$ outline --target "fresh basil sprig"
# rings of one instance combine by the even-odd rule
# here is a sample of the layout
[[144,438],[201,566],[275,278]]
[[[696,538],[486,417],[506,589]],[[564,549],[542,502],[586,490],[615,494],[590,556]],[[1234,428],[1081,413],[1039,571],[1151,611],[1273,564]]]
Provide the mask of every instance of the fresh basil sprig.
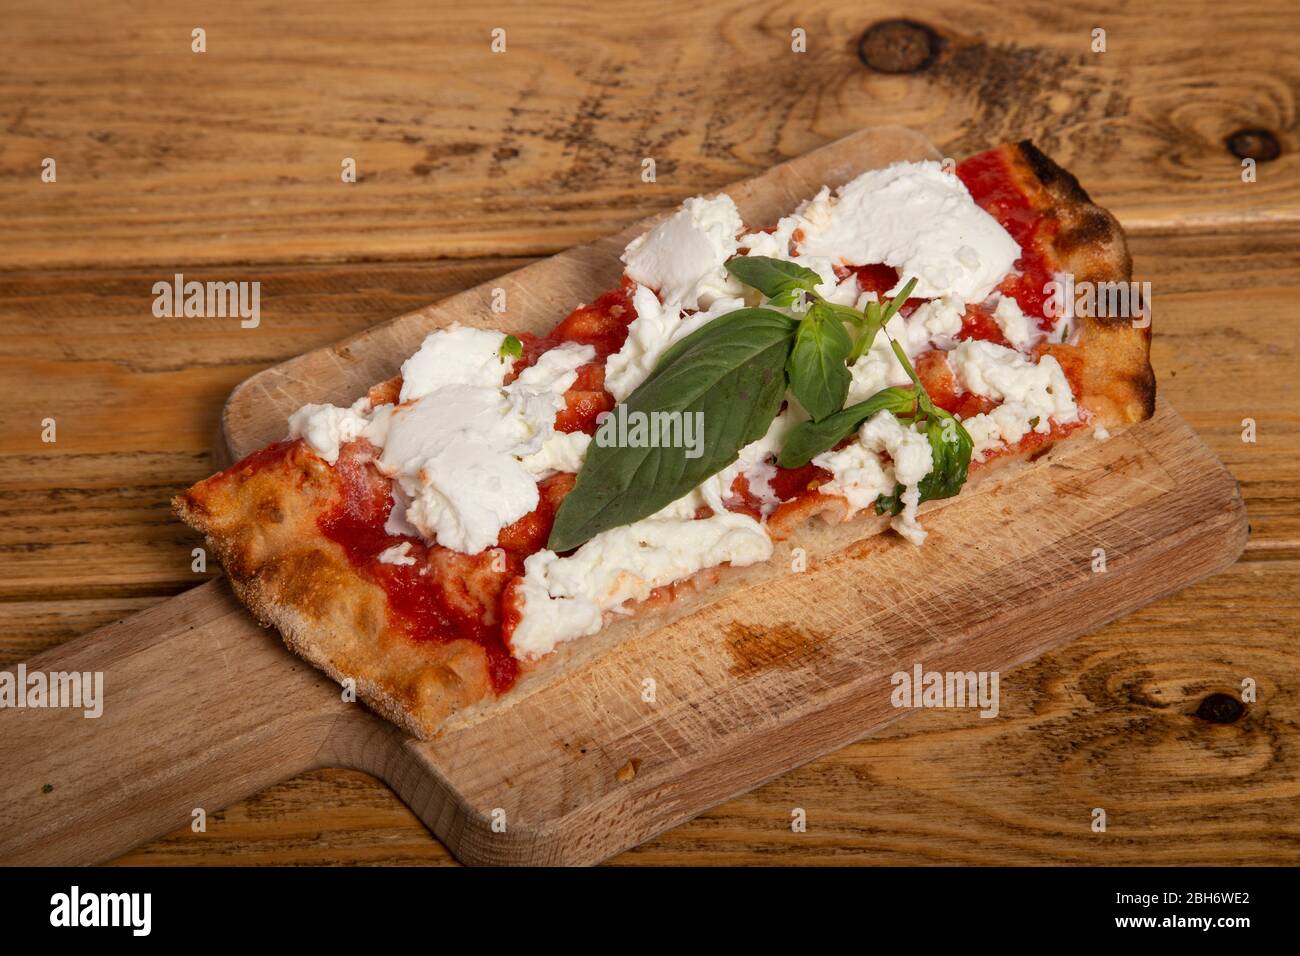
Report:
[[910,417],[915,413],[917,396],[913,390],[902,387],[891,387],[878,392],[869,399],[850,406],[820,422],[807,421],[793,428],[779,454],[777,464],[783,468],[796,468],[805,465],[818,455],[828,451],[862,425],[865,421],[881,411],[889,410],[897,417]]
[[[916,278],[909,281],[895,298],[883,307],[877,302],[869,303],[865,314],[847,306],[829,302],[815,291],[822,277],[813,270],[788,261],[763,256],[742,256],[731,259],[725,266],[733,276],[762,293],[773,305],[790,307],[803,314],[787,370],[790,389],[814,422],[819,422],[841,410],[851,382],[849,368],[873,342],[878,331],[900,308],[916,285]],[[856,344],[850,335],[846,324],[858,330]]]
[[853,365],[872,345],[878,333],[898,311],[907,300],[917,284],[917,279],[913,276],[883,308],[878,301],[867,303],[859,337],[847,360],[849,365]]
[[816,422],[842,408],[852,378],[845,363],[853,344],[844,323],[846,313],[856,325],[863,317],[854,310],[828,303],[814,291],[823,280],[815,270],[784,260],[759,256],[733,257],[726,265],[729,272],[743,283],[757,290],[775,305],[786,306],[803,313],[787,368],[791,391]]
[[800,322],[787,368],[791,391],[815,422],[822,420],[843,408],[851,382],[851,374],[845,360],[854,346],[842,318],[824,302],[819,300],[813,302]]
[[[891,338],[890,347],[912,383],[912,389],[891,387],[820,422],[805,422],[792,430],[778,458],[778,465],[788,468],[803,466],[820,454],[831,449],[868,419],[881,411],[887,410],[903,421],[923,428],[931,448],[933,468],[918,485],[919,502],[957,495],[966,479],[973,450],[973,440],[962,424],[950,413],[934,404],[902,348]],[[878,513],[898,513],[903,507],[901,496],[904,489],[900,483],[891,496],[880,495],[875,505]]]
[[786,387],[784,370],[799,322],[771,309],[740,309],[711,321],[668,349],[654,370],[624,402],[628,417],[679,413],[684,416],[700,413],[703,426],[702,455],[693,459],[677,447],[632,447],[625,444],[592,442],[575,485],[560,506],[546,546],[556,552],[576,548],[600,532],[648,517],[680,498],[736,460],[741,448],[765,435],[781,406]]
[[[788,388],[813,418],[792,430],[777,463],[793,468],[830,449],[878,411],[889,410],[901,419],[925,427],[936,466],[921,485],[922,499],[955,495],[965,478],[973,443],[954,417],[933,405],[898,343],[890,342],[915,388],[888,388],[862,403],[842,409],[851,381],[849,366],[862,355],[915,288],[914,278],[888,304],[870,303],[865,313],[827,301],[815,291],[822,280],[817,272],[784,260],[750,256],[730,259],[727,270],[776,305],[802,314],[798,320],[769,308],[744,308],[715,319],[666,349],[653,370],[624,402],[623,414],[651,419],[666,415],[703,416],[703,453],[693,459],[679,449],[593,440],[573,490],[564,498],[550,533],[548,549],[570,551],[603,531],[649,517],[737,460],[740,449],[766,434]],[[878,509],[902,508],[895,495],[879,497]],[[502,347],[502,357],[515,350],[508,340]]]

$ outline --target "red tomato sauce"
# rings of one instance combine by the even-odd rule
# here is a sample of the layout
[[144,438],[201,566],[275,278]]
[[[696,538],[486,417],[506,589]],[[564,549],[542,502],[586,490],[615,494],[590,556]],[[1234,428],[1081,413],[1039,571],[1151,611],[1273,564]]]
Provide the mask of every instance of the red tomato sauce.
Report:
[[1066,424],[1053,421],[1050,430],[1045,433],[1030,431],[1014,446],[1001,446],[986,452],[983,462],[972,461],[970,467],[973,470],[1001,457],[1028,452],[1032,452],[1049,447],[1072,432],[1086,426],[1087,421],[1082,415],[1078,421]]
[[598,425],[599,416],[614,409],[616,402],[614,398],[604,387],[605,366],[602,360],[579,367],[576,381],[565,394],[566,407],[558,413],[554,425],[557,431],[570,433],[579,432],[594,434]]
[[[859,293],[875,293],[878,301],[883,302],[889,292],[897,286],[901,276],[896,268],[883,264],[855,266],[835,266],[835,272],[841,281],[851,273],[857,276]],[[909,316],[918,306],[930,300],[924,298],[911,296],[899,308],[899,314],[905,317]]]
[[629,325],[637,317],[631,301],[632,284],[626,279],[619,287],[603,294],[591,303],[576,308],[546,336],[519,335],[524,350],[521,363],[517,363],[511,378],[534,364],[542,354],[564,343],[591,345],[597,352],[592,362],[578,368],[578,378],[565,395],[566,407],[557,416],[554,427],[559,431],[595,434],[598,416],[613,409],[617,403],[604,387],[604,364],[607,357],[619,351],[626,340]]
[[[1045,315],[1046,294],[1043,288],[1052,281],[1055,270],[1050,255],[1051,246],[1057,227],[1056,219],[1044,215],[1025,194],[1007,161],[1007,151],[995,149],[968,158],[957,165],[956,172],[971,193],[973,199],[1002,225],[1022,249],[1022,255],[1013,265],[1017,272],[1003,280],[998,291],[1015,299],[1024,313],[1035,318],[1040,328],[1050,331],[1057,318]],[[978,338],[985,336],[972,334],[965,337]]]
[[546,336],[518,335],[524,345],[523,363],[516,366],[516,373],[535,363],[541,354],[560,344],[571,343],[591,345],[596,351],[596,361],[603,365],[605,358],[621,349],[627,337],[629,324],[636,316],[631,300],[633,285],[626,278],[620,286],[604,293],[591,303],[582,305],[575,309]]
[[992,314],[981,305],[969,306],[962,317],[962,329],[956,336],[958,340],[979,340],[988,341],[1001,346],[1010,348],[1011,346]]
[[[384,528],[392,508],[392,482],[373,467],[374,448],[361,440],[345,445],[331,473],[339,492],[339,503],[317,519],[321,534],[341,547],[351,563],[386,591],[389,623],[416,642],[469,640],[483,647],[493,688],[499,694],[510,688],[518,678],[519,666],[506,641],[519,613],[506,598],[507,585],[523,572],[523,558],[544,548],[561,501],[573,486],[576,476],[561,473],[539,482],[539,506],[501,531],[497,548],[470,556],[436,545],[429,547],[416,537],[390,535]],[[566,407],[557,414],[555,425],[558,431],[595,433],[598,414],[612,410],[616,402],[604,387],[604,359],[621,348],[635,314],[630,299],[631,286],[625,284],[574,310],[546,337],[520,335],[524,360],[516,365],[515,374],[537,361],[543,352],[567,342],[592,345],[597,359],[579,368],[576,381],[565,394]],[[282,457],[291,443],[281,443],[251,455],[237,466],[259,468]],[[406,541],[415,564],[387,564],[377,560],[380,553]]]
[[[470,556],[436,546],[428,547],[419,538],[390,535],[384,527],[392,507],[391,481],[373,467],[374,448],[362,440],[344,446],[331,473],[340,497],[338,505],[318,517],[317,525],[324,536],[340,546],[351,563],[386,591],[389,624],[417,642],[448,642],[457,638],[471,641],[483,647],[493,688],[499,693],[512,686],[518,674],[518,664],[505,645],[492,602],[477,600],[483,596],[498,598],[509,576],[519,568],[518,560],[512,563],[488,552]],[[387,564],[377,560],[380,553],[406,541],[413,564]],[[472,578],[476,594],[452,592]],[[443,574],[426,573],[437,565]],[[500,571],[493,568],[494,556]]]
[[[817,486],[831,479],[830,472],[810,463],[794,468],[776,467],[776,474],[768,480],[772,491],[782,504],[814,493]],[[756,519],[762,519],[762,499],[751,491],[745,475],[739,475],[733,483],[731,491],[734,497],[723,502],[729,511],[744,513]]]
[[876,293],[878,299],[883,299],[900,281],[899,271],[893,267],[883,264],[875,264],[849,267],[844,270],[846,275],[850,272],[857,276],[859,290],[864,293],[871,292]]

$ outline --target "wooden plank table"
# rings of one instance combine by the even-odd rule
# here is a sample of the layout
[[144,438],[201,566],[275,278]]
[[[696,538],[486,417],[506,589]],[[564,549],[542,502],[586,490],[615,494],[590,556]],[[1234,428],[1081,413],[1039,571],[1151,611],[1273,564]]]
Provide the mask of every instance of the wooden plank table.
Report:
[[[1159,388],[1241,480],[1253,528],[1245,558],[1230,570],[1004,676],[1001,718],[932,710],[786,775],[620,857],[614,863],[1300,863],[1300,661],[1294,648],[1300,613],[1300,415],[1295,298],[1300,291],[1299,62],[1287,52],[1300,16],[1282,0],[1229,9],[1206,2],[1062,9],[1056,3],[744,4],[475,5],[313,3],[311,7],[59,4],[10,2],[0,8],[0,223],[0,668],[193,586],[190,533],[170,517],[166,498],[209,471],[208,453],[224,395],[248,374],[810,149],[872,122],[913,125],[953,156],[1028,135],[1075,172],[1130,231],[1138,278],[1152,281]],[[385,787],[359,773],[319,770],[209,816],[206,833],[178,832],[121,858],[123,864],[452,863],[447,853]],[[262,321],[154,318],[152,285],[178,271],[193,279],[261,281]],[[1090,810],[1106,807],[1108,832],[1092,833]],[[792,808],[807,811],[807,833],[790,832]],[[358,182],[340,182],[340,163],[356,159]],[[42,419],[57,420],[57,443],[41,442]],[[190,52],[194,28],[206,29],[207,53]],[[491,53],[491,30],[506,29],[506,52]],[[1256,159],[1255,182],[1242,182],[1242,156]],[[57,183],[41,182],[44,158],[56,160]],[[807,53],[791,52],[793,29],[806,31]],[[657,182],[641,181],[643,159],[655,159]],[[1243,418],[1257,422],[1258,441],[1242,441]],[[1106,52],[1092,52],[1094,27],[1106,30]],[[1258,700],[1240,703],[1247,677]]]

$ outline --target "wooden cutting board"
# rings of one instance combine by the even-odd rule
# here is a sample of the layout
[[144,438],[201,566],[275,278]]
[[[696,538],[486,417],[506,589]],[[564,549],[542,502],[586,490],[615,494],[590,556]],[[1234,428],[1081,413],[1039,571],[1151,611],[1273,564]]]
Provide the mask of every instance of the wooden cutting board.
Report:
[[[891,676],[898,671],[1003,671],[1233,562],[1246,542],[1246,519],[1236,482],[1172,409],[1161,402],[1154,418],[1105,442],[1087,441],[1051,452],[1015,482],[961,497],[927,515],[928,542],[919,550],[890,535],[864,539],[833,559],[734,596],[612,651],[491,719],[421,744],[374,716],[258,627],[219,579],[27,662],[28,672],[100,671],[104,676],[105,710],[97,720],[71,709],[0,709],[0,864],[98,862],[307,769],[343,765],[386,780],[460,859],[473,863],[594,863],[910,712],[891,705]],[[615,237],[576,249],[259,374],[237,388],[226,405],[217,456],[230,459],[282,436],[286,414],[308,401],[350,402],[371,383],[391,376],[428,331],[451,322],[544,331],[575,304],[618,281],[620,249],[644,222]],[[935,155],[929,144],[903,129],[867,129],[729,190],[750,222],[770,221],[823,183],[837,184],[871,165]],[[491,311],[494,289],[505,289],[507,313]],[[1105,550],[1105,572],[1094,571],[1097,549]]]

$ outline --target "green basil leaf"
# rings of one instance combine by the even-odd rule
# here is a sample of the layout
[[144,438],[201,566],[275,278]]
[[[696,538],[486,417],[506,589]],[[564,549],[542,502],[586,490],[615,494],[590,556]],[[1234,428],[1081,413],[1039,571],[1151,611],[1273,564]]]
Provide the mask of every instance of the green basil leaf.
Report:
[[[926,433],[931,448],[933,467],[930,473],[918,483],[919,502],[956,496],[966,480],[973,449],[973,440],[960,421],[945,410],[936,408],[927,422]],[[899,514],[903,507],[901,498],[904,488],[900,483],[892,496],[880,496],[876,502],[877,514]]]
[[805,289],[788,289],[768,298],[767,306],[785,308],[789,308],[793,311],[803,308],[806,295]]
[[858,328],[862,328],[866,320],[862,313],[848,306],[820,300],[818,304],[820,308],[838,317],[841,321],[846,322]]
[[507,358],[517,359],[523,356],[523,346],[521,340],[513,335],[506,335],[499,349],[499,356],[503,362]]
[[654,514],[736,460],[740,449],[764,435],[780,408],[786,387],[783,371],[799,323],[785,315],[768,309],[742,309],[711,321],[668,350],[651,374],[613,413],[628,422],[649,421],[654,414],[699,415],[703,426],[698,458],[687,457],[693,449],[678,447],[632,447],[626,444],[601,444],[599,429],[575,485],[559,508],[547,545],[553,551],[569,551],[603,531],[631,523]]
[[787,367],[791,391],[815,421],[820,421],[842,409],[850,386],[851,375],[845,362],[853,344],[848,333],[839,317],[818,301],[800,323]]
[[901,497],[905,490],[905,486],[898,482],[892,494],[878,496],[875,503],[875,510],[878,515],[890,514],[897,515],[901,512],[904,506]]
[[918,485],[921,501],[946,498],[956,496],[966,480],[973,451],[973,440],[959,420],[945,410],[935,407],[928,420],[927,432],[935,468]]
[[757,290],[769,299],[774,299],[783,294],[798,291],[813,292],[822,279],[815,271],[788,261],[759,256],[735,256],[726,263],[727,270],[741,282]]
[[806,464],[819,454],[829,450],[854,431],[866,420],[882,410],[889,410],[897,416],[911,415],[915,411],[918,395],[912,389],[900,387],[889,387],[866,400],[851,406],[818,422],[804,422],[792,429],[778,457],[778,466],[785,468],[795,468]]
[[[697,348],[702,342],[713,341],[714,336],[726,337],[736,334],[738,329],[743,335],[743,329],[751,320],[746,320],[738,323],[732,317],[742,313],[762,312],[768,315],[781,315],[773,310],[764,308],[746,309],[742,308],[711,321],[684,338],[670,345],[660,356],[651,372],[638,388],[643,388],[658,375],[660,371],[673,365],[685,352]],[[796,324],[798,322],[782,315],[788,321]]]

